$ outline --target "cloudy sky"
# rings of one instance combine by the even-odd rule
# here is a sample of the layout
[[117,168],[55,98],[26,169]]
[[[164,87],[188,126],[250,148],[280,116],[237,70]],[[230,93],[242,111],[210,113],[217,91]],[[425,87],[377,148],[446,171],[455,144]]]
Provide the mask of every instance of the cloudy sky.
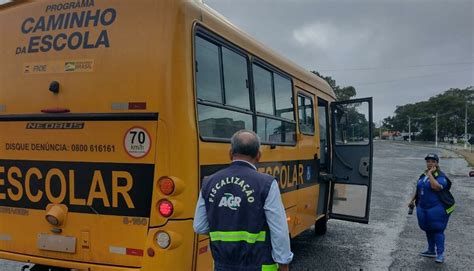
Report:
[[222,14],[239,27],[268,46],[307,69],[320,71],[322,74],[332,76],[341,87],[351,85],[357,88],[357,97],[373,96],[374,100],[374,121],[378,122],[389,115],[393,115],[396,106],[425,100],[450,88],[463,88],[474,85],[474,0],[316,0],[205,0],[205,3]]
[[228,18],[236,25],[271,48],[309,70],[316,70],[325,75],[332,76],[341,87],[351,85],[357,88],[358,97],[374,96],[374,120],[377,122],[392,114],[397,106],[424,100],[451,88],[463,88],[474,85],[474,0],[203,0],[207,4]]

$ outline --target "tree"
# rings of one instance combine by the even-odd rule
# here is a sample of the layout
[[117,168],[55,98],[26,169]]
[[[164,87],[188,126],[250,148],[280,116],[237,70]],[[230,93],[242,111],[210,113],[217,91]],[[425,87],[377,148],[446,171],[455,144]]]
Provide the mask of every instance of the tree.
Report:
[[335,93],[336,97],[336,100],[340,101],[344,100],[348,100],[356,96],[356,89],[352,86],[341,87],[337,85],[335,79],[334,79],[330,76],[325,76],[316,71],[311,72],[315,74],[323,79],[328,83]]
[[419,138],[423,140],[434,140],[435,136],[435,117],[438,113],[438,138],[461,136],[464,132],[465,107],[467,101],[468,107],[468,133],[474,133],[474,106],[470,105],[474,98],[474,87],[468,87],[463,89],[452,88],[440,94],[430,98],[426,101],[419,102],[414,104],[408,104],[401,106],[397,106],[394,116],[389,116],[383,120],[383,127],[391,130],[404,131],[408,131],[408,118],[411,118],[411,131],[421,133]]

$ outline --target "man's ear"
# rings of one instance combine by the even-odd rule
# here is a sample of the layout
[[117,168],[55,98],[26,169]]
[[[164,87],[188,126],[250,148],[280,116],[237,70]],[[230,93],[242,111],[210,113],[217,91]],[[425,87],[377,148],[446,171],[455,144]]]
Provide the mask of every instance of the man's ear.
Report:
[[232,149],[229,149],[229,158],[232,162],[233,159],[231,158],[233,158]]
[[261,157],[261,153],[259,150],[255,159],[257,163],[258,161],[259,163],[259,161]]

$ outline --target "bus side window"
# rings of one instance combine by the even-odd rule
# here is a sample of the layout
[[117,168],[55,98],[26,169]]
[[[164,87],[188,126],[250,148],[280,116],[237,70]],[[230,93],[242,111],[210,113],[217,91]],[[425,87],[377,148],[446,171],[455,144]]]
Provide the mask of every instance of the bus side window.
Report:
[[321,171],[328,171],[329,167],[329,160],[328,160],[330,148],[329,135],[329,123],[328,106],[328,102],[319,98],[318,99],[318,117],[319,125],[320,147],[320,165]]
[[314,121],[314,117],[313,102],[312,98],[306,96],[299,93],[298,98],[298,103],[299,121],[300,131],[302,134],[309,135],[314,135],[314,128],[315,130]]
[[222,52],[223,74],[224,82],[225,104],[228,105],[250,110],[250,100],[249,95],[248,80],[247,61],[246,57],[240,55],[222,46]]
[[248,83],[248,59],[246,55],[240,54],[233,50],[228,48],[214,40],[209,40],[203,37],[196,36],[195,43],[196,69],[196,81],[198,104],[198,116],[200,136],[206,139],[216,140],[229,139],[237,131],[243,129],[253,130],[253,117],[250,108],[250,97]]
[[274,80],[275,102],[275,116],[283,118],[290,120],[295,120],[293,105],[292,98],[292,88],[291,81],[277,74],[274,74]]
[[264,143],[270,144],[275,143],[288,144],[292,144],[296,143],[296,126],[294,112],[294,108],[292,100],[292,84],[291,80],[261,65],[254,63],[252,66],[255,97],[255,105],[257,117],[257,133],[261,138]]
[[219,57],[220,51],[218,46],[199,37],[196,37],[196,75],[197,95],[198,99],[208,101],[219,103],[223,103],[222,98],[222,86],[220,72],[220,61]]
[[272,73],[269,71],[259,66],[254,64],[253,67],[253,74],[255,94],[255,105],[257,113],[263,113],[273,115],[274,113],[273,93],[272,86]]

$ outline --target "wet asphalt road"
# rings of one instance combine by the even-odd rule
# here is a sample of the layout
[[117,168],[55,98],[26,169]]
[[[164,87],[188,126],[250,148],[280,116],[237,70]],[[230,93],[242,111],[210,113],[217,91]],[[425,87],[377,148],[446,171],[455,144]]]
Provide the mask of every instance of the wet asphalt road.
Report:
[[[323,236],[314,237],[314,230],[309,230],[292,240],[292,250],[296,254],[290,270],[439,270],[473,270],[474,260],[472,256],[474,249],[474,178],[467,177],[468,167],[464,159],[449,151],[424,147],[409,146],[402,144],[376,141],[374,151],[373,184],[370,219],[369,225],[332,220],[328,221],[328,232]],[[410,196],[413,192],[416,180],[423,170],[425,165],[423,158],[427,152],[437,152],[440,156],[440,165],[453,182],[452,192],[457,202],[457,207],[450,220],[446,234],[446,262],[442,264],[437,264],[431,259],[419,257],[418,253],[426,248],[425,235],[418,227],[415,213],[412,217],[407,215],[407,206]],[[20,265],[0,261],[0,271],[20,270]]]
[[[314,237],[314,231],[309,230],[292,240],[292,247],[295,257],[291,266],[291,270],[474,270],[474,258],[474,178],[467,176],[469,168],[465,160],[450,151],[425,147],[408,146],[404,144],[384,142],[376,142],[374,150],[373,185],[370,217],[370,221],[368,225],[332,220],[328,221],[328,230],[325,236]],[[433,259],[420,257],[416,255],[427,247],[424,233],[418,228],[416,214],[409,216],[407,206],[410,196],[414,192],[416,180],[425,168],[424,156],[429,152],[434,152],[440,154],[440,167],[450,178],[453,182],[452,192],[456,200],[457,206],[455,211],[451,216],[446,232],[446,245],[445,254],[446,260],[444,264],[436,264]]]

